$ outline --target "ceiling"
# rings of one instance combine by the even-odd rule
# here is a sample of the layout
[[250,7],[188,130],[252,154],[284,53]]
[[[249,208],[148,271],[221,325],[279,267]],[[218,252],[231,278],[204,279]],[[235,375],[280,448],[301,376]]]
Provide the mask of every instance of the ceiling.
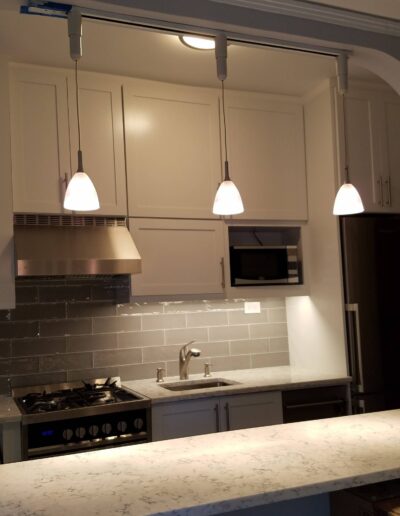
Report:
[[[80,62],[81,69],[192,85],[218,87],[214,51],[196,51],[183,46],[175,35],[150,31],[111,23],[83,20],[83,57]],[[335,76],[335,58],[306,53],[253,46],[246,46],[235,43],[228,48],[228,76],[226,88],[302,96],[319,85],[324,79]],[[60,67],[73,67],[69,52],[66,20],[41,16],[20,15],[17,9],[7,11],[2,8],[0,19],[0,47],[13,61]],[[350,61],[350,76],[362,80],[378,79],[365,70],[352,66]]]
[[361,12],[372,15],[400,20],[400,9],[399,0],[314,0],[307,0],[311,3],[322,4],[354,11]]

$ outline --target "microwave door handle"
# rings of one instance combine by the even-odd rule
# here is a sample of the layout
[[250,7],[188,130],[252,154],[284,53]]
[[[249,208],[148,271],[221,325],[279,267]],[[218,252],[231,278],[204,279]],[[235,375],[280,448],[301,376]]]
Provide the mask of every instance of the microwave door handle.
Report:
[[345,309],[349,315],[348,319],[349,323],[349,347],[351,368],[350,372],[357,386],[359,392],[364,392],[364,383],[362,361],[361,341],[359,307],[358,303],[353,303],[351,304],[346,304]]

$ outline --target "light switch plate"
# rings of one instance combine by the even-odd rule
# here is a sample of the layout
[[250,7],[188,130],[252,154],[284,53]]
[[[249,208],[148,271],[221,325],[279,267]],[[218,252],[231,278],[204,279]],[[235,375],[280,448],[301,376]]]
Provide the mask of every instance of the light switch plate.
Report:
[[247,314],[256,313],[260,313],[261,309],[260,304],[260,302],[244,302],[244,313]]

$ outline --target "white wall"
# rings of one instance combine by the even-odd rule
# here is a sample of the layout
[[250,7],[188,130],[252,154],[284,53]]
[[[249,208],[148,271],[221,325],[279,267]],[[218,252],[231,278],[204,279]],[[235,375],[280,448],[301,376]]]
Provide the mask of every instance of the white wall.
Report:
[[0,309],[7,308],[11,308],[15,306],[14,269],[13,264],[13,234],[12,201],[11,168],[10,139],[9,105],[8,101],[9,97],[8,86],[8,69],[6,57],[0,56],[0,222]]
[[328,82],[325,88],[305,104],[305,126],[309,221],[308,278],[310,289],[310,296],[287,298],[286,303],[287,310],[290,360],[293,366],[338,374],[347,374],[345,343],[345,338],[340,253],[337,220],[331,213],[336,190],[336,166],[334,114]]

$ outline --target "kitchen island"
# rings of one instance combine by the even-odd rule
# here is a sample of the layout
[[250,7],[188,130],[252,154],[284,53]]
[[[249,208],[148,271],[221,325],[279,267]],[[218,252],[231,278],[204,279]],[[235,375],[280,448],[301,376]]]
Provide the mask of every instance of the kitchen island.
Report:
[[388,480],[400,477],[400,410],[382,412],[227,432],[63,456],[0,466],[0,515],[5,516],[72,514],[76,516],[119,514],[144,515],[158,514],[171,515],[208,515],[264,506],[286,500],[300,499],[345,488]]

